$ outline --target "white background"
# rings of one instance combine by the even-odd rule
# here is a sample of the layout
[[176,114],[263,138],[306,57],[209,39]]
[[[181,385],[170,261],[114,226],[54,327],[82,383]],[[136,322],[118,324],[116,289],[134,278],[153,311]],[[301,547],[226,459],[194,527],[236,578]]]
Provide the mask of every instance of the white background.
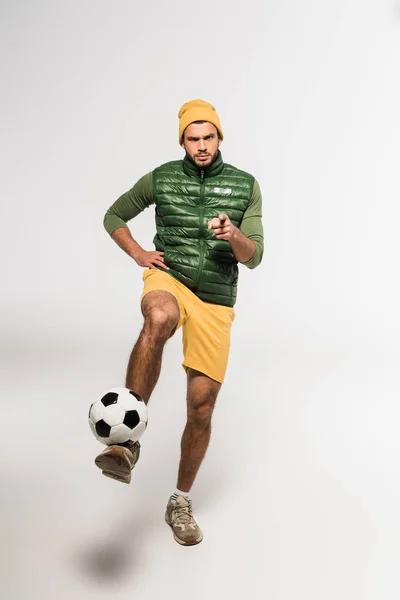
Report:
[[[45,1],[1,2],[1,234],[2,276],[0,512],[2,597],[6,600],[92,598],[241,598],[281,600],[393,600],[399,598],[399,416],[400,295],[399,274],[400,4],[393,0],[284,0],[188,3],[79,1],[65,3]],[[86,423],[88,405],[107,388],[122,384],[130,350],[140,330],[141,269],[112,242],[101,225],[106,208],[141,176],[162,162],[180,158],[177,114],[181,104],[198,97],[215,104],[224,130],[223,159],[256,175],[263,193],[265,249],[263,265],[252,271],[242,268],[229,368],[215,413],[212,443],[192,493],[195,513],[204,532],[204,542],[195,548],[178,547],[163,520],[167,496],[174,491],[181,432],[186,419],[180,333],[166,347],[162,376],[149,406],[149,422],[140,462],[128,487],[102,477],[92,462],[100,448]],[[150,250],[155,219],[151,208],[129,224],[135,238]]]

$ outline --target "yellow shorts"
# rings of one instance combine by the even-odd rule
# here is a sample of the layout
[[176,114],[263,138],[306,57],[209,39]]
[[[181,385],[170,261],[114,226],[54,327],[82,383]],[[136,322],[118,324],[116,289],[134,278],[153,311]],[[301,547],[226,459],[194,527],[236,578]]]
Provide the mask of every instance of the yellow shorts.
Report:
[[184,360],[182,364],[184,369],[190,368],[200,371],[216,381],[223,383],[228,361],[230,346],[230,334],[231,326],[235,318],[234,308],[215,304],[207,303],[198,298],[191,290],[170,275],[157,269],[146,269],[143,274],[144,288],[141,300],[149,292],[159,290],[168,291],[175,297],[179,305],[180,317],[176,330],[182,326],[182,332]]

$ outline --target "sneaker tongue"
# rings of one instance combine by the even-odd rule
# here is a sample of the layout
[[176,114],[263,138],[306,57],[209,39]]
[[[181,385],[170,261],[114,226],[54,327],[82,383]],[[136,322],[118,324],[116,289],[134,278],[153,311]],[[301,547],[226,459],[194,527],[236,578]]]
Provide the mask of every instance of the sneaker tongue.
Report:
[[178,496],[176,500],[176,504],[183,505],[187,505],[189,504],[188,500],[184,497],[182,496]]

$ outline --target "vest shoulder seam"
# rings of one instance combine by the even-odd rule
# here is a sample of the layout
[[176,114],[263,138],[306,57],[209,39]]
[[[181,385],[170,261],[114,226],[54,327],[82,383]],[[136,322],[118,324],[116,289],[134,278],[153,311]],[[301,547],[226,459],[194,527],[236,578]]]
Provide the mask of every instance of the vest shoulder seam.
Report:
[[182,167],[182,160],[175,160],[173,161],[169,161],[162,164],[155,168],[154,171],[160,171],[164,169],[165,168],[178,167]]
[[245,176],[250,178],[254,180],[256,178],[252,174],[248,172],[238,168],[228,163],[224,163],[224,169],[225,167],[227,168],[234,171],[240,176]]

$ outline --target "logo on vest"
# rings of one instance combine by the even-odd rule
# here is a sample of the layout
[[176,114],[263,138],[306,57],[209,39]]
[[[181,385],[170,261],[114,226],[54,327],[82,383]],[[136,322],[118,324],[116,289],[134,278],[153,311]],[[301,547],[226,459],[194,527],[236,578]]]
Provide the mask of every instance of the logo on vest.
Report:
[[232,189],[228,188],[224,188],[216,187],[211,190],[215,193],[226,195],[228,195],[232,193]]

